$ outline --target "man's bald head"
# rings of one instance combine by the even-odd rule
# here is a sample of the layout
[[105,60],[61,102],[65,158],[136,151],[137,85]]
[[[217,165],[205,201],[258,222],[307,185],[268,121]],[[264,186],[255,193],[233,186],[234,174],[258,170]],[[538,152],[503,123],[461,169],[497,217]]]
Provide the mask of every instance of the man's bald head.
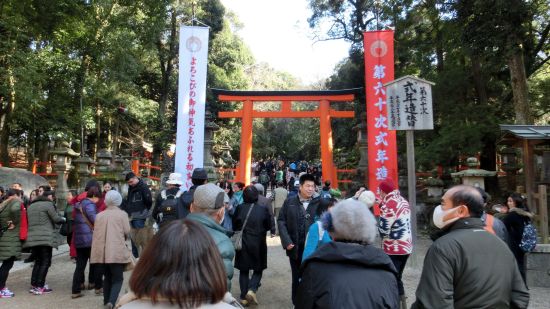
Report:
[[448,200],[452,202],[452,208],[457,207],[461,205],[465,205],[468,209],[470,216],[478,218],[482,216],[483,212],[483,204],[484,206],[483,198],[479,191],[475,187],[466,185],[459,185],[451,188],[445,193],[443,198]]

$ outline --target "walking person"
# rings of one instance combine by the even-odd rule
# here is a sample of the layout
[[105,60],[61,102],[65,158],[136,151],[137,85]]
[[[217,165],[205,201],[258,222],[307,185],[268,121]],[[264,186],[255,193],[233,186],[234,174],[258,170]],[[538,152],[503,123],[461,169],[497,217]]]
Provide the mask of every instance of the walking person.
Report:
[[510,248],[516,260],[520,272],[524,282],[526,282],[525,271],[525,254],[526,252],[521,249],[520,244],[522,240],[524,229],[526,224],[530,223],[534,216],[528,209],[523,197],[518,193],[515,192],[508,195],[507,200],[507,204],[509,211],[507,215],[502,220],[509,234]]
[[330,234],[334,241],[322,246],[303,262],[301,270],[301,279],[297,295],[296,308],[304,309],[323,308],[344,308],[348,309],[371,308],[399,308],[399,298],[397,284],[397,273],[391,260],[382,250],[373,245],[376,238],[376,220],[369,210],[356,200],[346,200],[336,204],[332,209],[323,216],[323,226]]
[[22,201],[18,195],[18,191],[14,189],[8,189],[5,195],[5,199],[0,205],[0,261],[2,265],[0,267],[0,298],[10,298],[14,296],[14,294],[6,285],[10,269],[13,267],[15,260],[19,259],[21,255],[20,226],[21,220],[21,209]]
[[126,211],[130,218],[132,251],[133,255],[137,258],[139,254],[144,248],[149,238],[148,235],[148,228],[145,227],[146,220],[149,216],[152,203],[152,196],[148,187],[143,180],[137,177],[133,172],[128,172],[125,177],[126,181],[129,186],[128,193],[121,206],[122,210]]
[[232,233],[224,229],[221,224],[224,218],[226,194],[220,187],[213,184],[209,183],[197,187],[194,193],[194,199],[190,207],[191,212],[187,218],[197,222],[204,226],[215,242],[219,252],[222,257],[226,271],[228,292],[231,290],[231,281],[234,273],[233,260],[235,253],[235,249],[229,237]]
[[[169,223],[155,235],[143,253],[136,266],[129,281],[130,292],[122,297],[117,306],[122,309],[168,308],[193,308],[226,309],[236,308],[225,302],[236,301],[227,290],[226,275],[222,259],[218,251],[214,240],[200,223],[188,219],[173,221]],[[180,254],[185,251],[189,254]]]
[[292,274],[292,302],[296,305],[296,293],[299,281],[299,270],[302,260],[306,237],[306,233],[312,223],[313,223],[319,198],[313,199],[313,195],[315,191],[315,184],[313,175],[309,174],[303,174],[299,180],[299,191],[297,195],[287,197],[279,214],[278,221],[279,231],[283,248],[288,256]]
[[240,269],[239,282],[241,292],[240,295],[241,304],[245,305],[259,305],[256,294],[259,288],[263,272],[267,267],[267,246],[266,239],[267,231],[270,231],[272,227],[272,217],[267,208],[258,204],[258,198],[261,193],[257,190],[255,186],[247,186],[243,191],[243,195],[244,203],[237,208],[233,218],[233,226],[236,231],[242,231],[242,249],[236,251],[235,262],[235,268]]
[[99,264],[104,276],[103,289],[103,303],[106,309],[112,309],[118,298],[123,282],[123,273],[125,265],[131,260],[130,253],[126,246],[126,242],[130,233],[130,225],[127,214],[119,208],[122,202],[122,197],[117,191],[111,190],[106,194],[105,199],[106,209],[96,216],[90,258],[90,264]]
[[[277,183],[277,188],[275,188],[272,192],[271,198],[273,202],[274,211],[274,215],[275,221],[278,217],[281,209],[285,200],[286,200],[288,196],[288,191],[285,189],[284,185],[285,184],[281,181]],[[276,223],[276,235],[279,235],[278,223],[277,225]]]
[[231,204],[231,200],[233,196],[233,191],[232,184],[228,182],[224,181],[219,184],[220,188],[222,188],[226,194],[228,199],[230,199],[223,205],[225,205],[225,209],[224,218],[221,225],[228,231],[233,231],[232,220],[233,209],[233,205]]
[[337,201],[332,198],[327,199],[325,198],[321,198],[318,206],[316,212],[316,222],[311,225],[308,231],[306,238],[302,260],[302,264],[304,260],[305,260],[317,250],[317,248],[324,244],[332,241],[330,234],[324,229],[321,220],[323,214],[331,209]]
[[[74,206],[73,213],[74,222],[73,225],[73,231],[74,245],[76,249],[76,267],[73,275],[72,290],[72,298],[78,298],[83,296],[82,291],[85,279],[85,269],[90,257],[94,228],[97,212],[97,207],[96,203],[100,200],[101,194],[96,187],[92,187],[87,192],[87,198],[78,203]],[[96,272],[97,264],[90,264],[89,279],[89,287],[94,287],[96,295],[100,295],[102,291],[102,280],[101,276],[96,276],[100,272]]]
[[401,309],[407,309],[406,297],[402,280],[402,275],[408,258],[411,253],[413,248],[410,218],[410,207],[408,202],[400,194],[399,190],[396,189],[392,179],[388,178],[379,183],[379,190],[381,199],[380,206],[381,213],[378,227],[382,240],[383,250],[391,259],[398,273],[398,283],[399,293],[401,300]]
[[42,195],[38,196],[29,206],[27,210],[28,222],[28,237],[23,247],[31,248],[31,254],[35,257],[31,280],[31,287],[30,292],[36,295],[51,293],[53,291],[45,283],[48,270],[51,265],[52,253],[52,249],[58,247],[58,237],[56,237],[56,225],[65,222],[65,219],[56,212],[53,201],[55,199],[53,191],[45,191]]
[[416,293],[416,301],[410,308],[527,308],[529,301],[529,293],[522,279],[513,255],[505,243],[484,229],[484,223],[480,218],[483,213],[483,200],[480,193],[473,186],[460,185],[451,188],[443,195],[441,205],[435,208],[433,215],[433,223],[444,232],[430,247],[426,254],[419,284]]
[[[64,216],[67,222],[66,227],[66,240],[69,247],[69,255],[71,260],[76,263],[76,249],[72,240],[73,236],[74,221],[73,216],[74,205],[67,203],[66,207],[64,211]],[[67,194],[67,201],[71,201],[74,197],[78,196],[76,190],[70,190]]]
[[156,202],[151,216],[156,220],[160,228],[165,224],[173,220],[182,219],[186,216],[187,212],[184,207],[182,192],[179,187],[183,184],[182,179],[182,175],[179,173],[171,173],[168,180],[166,182],[167,187],[158,194],[157,195]]

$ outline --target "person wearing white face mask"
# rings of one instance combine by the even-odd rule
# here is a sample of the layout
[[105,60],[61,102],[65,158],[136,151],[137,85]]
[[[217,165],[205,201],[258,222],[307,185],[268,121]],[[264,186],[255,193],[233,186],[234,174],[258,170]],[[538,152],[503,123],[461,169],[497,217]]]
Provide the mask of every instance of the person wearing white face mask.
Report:
[[492,234],[484,230],[484,224],[481,218],[483,211],[483,199],[478,190],[473,186],[460,185],[449,189],[442,197],[441,204],[434,210],[433,219],[435,225],[443,230],[439,237],[430,247],[425,257],[421,278],[416,293],[416,301],[410,308],[528,308],[529,294],[520,274],[513,255],[505,243]]

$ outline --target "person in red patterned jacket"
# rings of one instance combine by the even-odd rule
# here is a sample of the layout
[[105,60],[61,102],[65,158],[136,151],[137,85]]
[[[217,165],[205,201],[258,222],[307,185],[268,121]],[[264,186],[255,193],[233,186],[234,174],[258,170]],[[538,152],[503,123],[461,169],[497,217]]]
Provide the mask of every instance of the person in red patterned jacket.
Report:
[[412,251],[413,246],[410,219],[411,210],[408,201],[404,199],[396,188],[392,179],[388,178],[379,183],[379,193],[381,198],[380,207],[380,215],[378,229],[382,238],[382,244],[384,252],[389,256],[398,272],[398,287],[401,300],[401,308],[406,308],[406,297],[404,291],[403,283],[401,279],[407,260]]

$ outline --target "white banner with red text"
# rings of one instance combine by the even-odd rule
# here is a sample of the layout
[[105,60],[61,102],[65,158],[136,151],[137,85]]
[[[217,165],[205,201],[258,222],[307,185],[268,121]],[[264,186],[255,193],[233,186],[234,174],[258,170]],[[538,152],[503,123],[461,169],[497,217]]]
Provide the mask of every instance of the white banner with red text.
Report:
[[191,176],[194,168],[203,167],[204,134],[206,91],[207,62],[208,58],[208,43],[209,29],[205,27],[187,26],[181,25],[180,30],[179,57],[178,104],[175,171],[183,175],[183,188],[188,189],[191,185]]

